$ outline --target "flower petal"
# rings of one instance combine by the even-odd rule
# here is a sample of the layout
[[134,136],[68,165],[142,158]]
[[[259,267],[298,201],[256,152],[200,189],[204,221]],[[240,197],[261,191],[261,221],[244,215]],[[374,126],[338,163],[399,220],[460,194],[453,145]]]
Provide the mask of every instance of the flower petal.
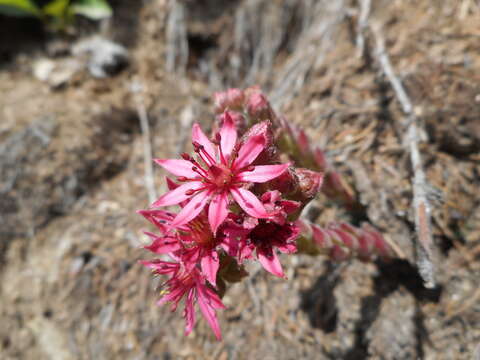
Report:
[[269,216],[260,200],[251,192],[245,189],[241,188],[234,188],[230,190],[230,191],[234,199],[245,212],[249,215],[253,217],[260,218],[268,218]]
[[209,300],[208,295],[202,288],[206,285],[197,285],[198,298],[197,298],[200,309],[203,315],[209,324],[213,331],[217,339],[217,340],[221,340],[221,332],[213,305]]
[[172,302],[172,311],[175,311],[178,305],[178,304],[183,297],[185,293],[185,292],[189,289],[184,286],[177,286],[179,287],[170,288],[168,293],[164,295],[158,300],[156,304],[160,306],[168,302]]
[[262,135],[256,135],[249,138],[242,146],[239,151],[238,156],[233,165],[233,168],[237,170],[241,169],[251,164],[263,150],[265,147],[265,137]]
[[285,277],[283,270],[278,257],[274,250],[270,247],[265,249],[257,248],[257,254],[258,258],[264,269],[276,276],[281,277]]
[[263,183],[273,179],[279,176],[288,168],[290,164],[286,164],[274,165],[265,165],[255,166],[253,171],[247,171],[241,172],[238,176],[241,182],[242,181],[259,183]]
[[159,259],[155,259],[153,260],[140,260],[140,263],[147,267],[152,269],[156,271],[157,273],[162,274],[174,274],[178,271],[180,266],[178,263],[174,263],[160,260]]
[[205,295],[208,299],[212,308],[217,309],[225,309],[226,307],[221,301],[221,300],[215,291],[208,287],[203,287],[202,294],[203,295]]
[[193,195],[188,195],[186,194],[188,190],[195,190],[200,188],[204,186],[204,183],[197,181],[191,181],[181,185],[175,189],[166,193],[162,196],[156,201],[149,206],[152,207],[156,207],[174,205],[179,203],[191,197]]
[[213,234],[216,234],[219,225],[221,225],[227,217],[228,213],[227,207],[228,203],[227,192],[223,192],[213,197],[211,202],[209,206],[208,218]]
[[225,111],[223,115],[223,123],[222,127],[219,132],[221,137],[220,145],[222,150],[223,155],[228,159],[230,156],[234,147],[235,147],[237,139],[237,133],[234,122],[229,112]]
[[167,254],[181,249],[181,245],[176,238],[167,236],[163,237],[158,237],[148,232],[144,232],[150,236],[155,236],[153,241],[150,245],[143,247],[146,249],[154,253],[161,254]]
[[195,315],[194,302],[195,292],[192,288],[189,292],[186,299],[185,304],[184,315],[186,323],[185,328],[185,335],[189,335],[193,329],[195,325],[196,321]]
[[207,256],[203,256],[201,260],[201,266],[202,272],[205,276],[208,281],[214,286],[216,287],[216,278],[217,272],[219,268],[219,258],[217,253],[214,249],[208,254],[205,255]]
[[154,159],[155,162],[161,166],[166,170],[174,175],[179,176],[190,178],[199,178],[199,174],[192,170],[193,164],[187,160],[177,159]]
[[172,220],[171,227],[173,228],[187,223],[196,217],[202,210],[206,205],[211,196],[210,191],[202,191],[194,196],[177,215],[173,221]]
[[[216,158],[215,154],[216,155],[214,146],[212,143],[204,133],[201,129],[199,125],[195,123],[192,128],[192,142],[196,142],[203,146],[206,152],[214,159]],[[213,164],[208,164],[211,165]]]

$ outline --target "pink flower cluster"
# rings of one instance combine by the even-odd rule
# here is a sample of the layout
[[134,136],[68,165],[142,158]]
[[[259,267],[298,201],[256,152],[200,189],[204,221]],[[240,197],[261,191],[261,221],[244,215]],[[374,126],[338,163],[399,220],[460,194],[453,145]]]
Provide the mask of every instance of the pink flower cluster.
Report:
[[[176,309],[180,300],[185,297],[186,334],[191,332],[195,324],[194,304],[198,303],[200,309],[218,339],[221,335],[215,311],[224,307],[219,295],[226,282],[231,279],[246,260],[257,259],[268,272],[280,277],[285,277],[276,251],[287,253],[295,252],[299,227],[287,217],[301,207],[299,202],[283,199],[273,180],[285,173],[291,164],[280,164],[273,154],[270,123],[266,121],[255,124],[240,140],[234,119],[239,115],[226,109],[219,117],[221,126],[211,140],[196,123],[192,127],[192,143],[195,155],[182,154],[182,159],[155,159],[156,163],[175,176],[177,181],[167,180],[169,191],[152,204],[151,209],[138,211],[159,230],[158,234],[147,232],[153,242],[145,248],[156,254],[167,254],[171,260],[167,261],[157,259],[141,262],[157,274],[168,275],[169,279],[164,284],[164,294],[158,303],[173,302],[172,310]],[[181,209],[177,214],[161,208],[178,204]],[[232,259],[236,262],[237,266],[231,267]]]
[[[214,109],[216,116],[211,137],[207,136],[197,123],[193,125],[192,134],[193,155],[185,153],[178,159],[155,159],[156,163],[175,176],[175,180],[167,178],[168,191],[151,205],[150,209],[138,211],[157,228],[157,233],[146,232],[153,242],[145,248],[159,257],[155,259],[141,262],[156,274],[168,276],[168,280],[163,283],[159,304],[170,302],[174,312],[183,298],[187,335],[193,330],[196,320],[195,304],[197,304],[217,338],[222,338],[215,310],[225,308],[221,300],[226,290],[227,284],[237,282],[247,275],[243,265],[249,260],[258,260],[265,270],[278,277],[285,277],[277,252],[287,253],[300,252],[312,255],[322,254],[337,262],[355,257],[365,261],[380,257],[384,259],[393,256],[393,252],[381,234],[368,224],[358,228],[345,223],[332,224],[326,228],[298,219],[301,211],[317,194],[321,188],[328,197],[339,200],[353,212],[356,208],[353,193],[348,191],[339,174],[330,167],[323,151],[312,144],[303,130],[294,126],[275,113],[264,95],[257,86],[245,90],[231,89],[214,95]],[[164,207],[179,205],[178,213],[167,211]]]

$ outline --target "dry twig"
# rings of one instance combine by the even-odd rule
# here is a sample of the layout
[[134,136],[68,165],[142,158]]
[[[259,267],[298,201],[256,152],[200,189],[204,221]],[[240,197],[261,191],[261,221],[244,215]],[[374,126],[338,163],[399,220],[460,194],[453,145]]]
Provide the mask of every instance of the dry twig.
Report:
[[357,25],[357,29],[356,44],[358,53],[356,54],[360,57],[364,55],[365,49],[365,31],[367,27],[368,23],[368,19],[370,14],[371,8],[371,0],[359,0],[360,9],[359,10],[359,17]]
[[187,37],[185,6],[182,2],[175,0],[171,0],[170,9],[167,23],[166,36],[167,49],[166,54],[167,55],[166,62],[166,69],[170,72],[176,71],[182,74],[185,72],[187,64],[189,51]]
[[411,100],[405,90],[401,81],[394,71],[385,47],[385,42],[380,29],[376,26],[371,26],[376,42],[376,56],[384,73],[393,89],[396,96],[406,117],[406,134],[405,143],[408,149],[413,170],[413,205],[415,224],[418,241],[416,242],[417,250],[417,265],[426,287],[430,288],[435,287],[433,257],[433,246],[431,224],[431,209],[428,198],[428,186],[422,165],[421,156],[418,147],[420,132],[417,118],[415,114]]
[[142,134],[144,158],[145,182],[150,203],[154,202],[157,198],[153,175],[152,154],[152,150],[149,123],[146,109],[141,95],[142,85],[138,82],[134,82],[131,86],[131,90],[134,95],[139,120]]

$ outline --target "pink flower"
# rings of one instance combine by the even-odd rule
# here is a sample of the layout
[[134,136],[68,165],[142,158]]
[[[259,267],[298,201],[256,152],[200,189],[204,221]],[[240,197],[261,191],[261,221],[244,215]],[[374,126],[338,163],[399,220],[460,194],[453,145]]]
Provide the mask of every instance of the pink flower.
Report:
[[177,188],[165,194],[150,206],[155,207],[174,205],[188,200],[188,202],[171,223],[173,228],[187,223],[198,215],[209,202],[208,220],[214,234],[227,216],[230,195],[248,215],[257,218],[267,218],[269,215],[260,201],[253,193],[244,187],[249,184],[266,182],[282,174],[290,164],[268,165],[259,165],[253,166],[252,163],[264,149],[267,141],[262,133],[248,137],[241,145],[237,145],[237,132],[232,119],[227,111],[222,127],[217,135],[215,144],[211,142],[203,132],[198,124],[194,124],[192,131],[192,143],[198,156],[198,161],[187,154],[183,154],[183,160],[158,159],[154,160],[168,171],[177,176],[179,181],[184,183]]
[[142,264],[152,269],[157,274],[172,276],[162,286],[167,289],[162,291],[163,295],[157,304],[162,305],[167,302],[172,302],[171,311],[175,311],[181,299],[186,295],[184,313],[184,317],[186,322],[185,335],[188,335],[193,329],[196,322],[194,305],[197,301],[203,315],[209,324],[218,340],[221,340],[221,332],[216,315],[215,310],[225,308],[218,295],[206,284],[205,280],[196,268],[190,269],[185,268],[181,263],[158,260],[141,261]]
[[236,246],[237,255],[240,260],[250,258],[252,253],[256,250],[257,257],[264,269],[276,276],[285,277],[277,254],[275,248],[284,253],[292,253],[296,251],[296,245],[295,241],[299,234],[300,230],[298,226],[291,222],[287,221],[287,215],[297,210],[300,204],[294,201],[282,200],[278,191],[270,191],[262,195],[261,199],[265,207],[273,215],[268,219],[259,219],[251,217],[246,217],[243,221],[242,228],[231,226],[224,230],[228,235],[227,240],[237,237],[241,239]]
[[175,231],[171,231],[171,223],[175,218],[176,214],[161,210],[142,210],[137,212],[139,213],[156,226],[161,232],[161,236],[146,232],[147,235],[151,237],[153,241],[151,245],[144,247],[157,254],[165,254],[174,253],[184,263],[187,268],[192,269],[199,264],[201,268],[201,272],[212,285],[216,287],[216,277],[220,264],[218,251],[222,244],[224,237],[219,235],[214,236],[208,222],[206,211],[201,212],[197,217],[186,224],[180,225],[175,228]]

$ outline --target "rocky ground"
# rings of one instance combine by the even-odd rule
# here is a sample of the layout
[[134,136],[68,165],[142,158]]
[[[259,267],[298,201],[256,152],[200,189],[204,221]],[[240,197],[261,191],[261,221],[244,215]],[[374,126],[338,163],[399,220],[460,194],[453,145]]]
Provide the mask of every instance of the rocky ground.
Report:
[[[163,0],[142,1],[114,1],[115,18],[100,28],[88,23],[69,35],[47,34],[36,23],[0,18],[0,324],[0,352],[5,359],[385,359],[471,359],[480,340],[480,190],[480,5],[475,0],[415,1],[373,0],[367,12],[368,1],[279,1],[257,0],[175,2]],[[149,206],[144,173],[144,137],[138,117],[146,108],[154,157],[174,157],[189,146],[189,129],[194,120],[208,127],[212,118],[210,94],[215,90],[259,84],[290,121],[306,128],[313,141],[323,147],[365,208],[364,216],[398,247],[398,259],[391,262],[362,263],[354,260],[338,264],[305,255],[282,257],[288,280],[274,278],[252,264],[248,281],[232,286],[223,299],[228,308],[219,314],[224,340],[218,343],[203,320],[189,337],[184,338],[182,313],[170,313],[167,307],[155,307],[157,282],[136,261],[147,256],[141,248],[147,223],[134,211]],[[392,65],[408,92],[423,131],[420,148],[431,194],[437,288],[425,289],[415,267],[413,240],[415,236],[412,212],[412,170],[405,141],[406,119],[378,60],[378,38],[385,41]],[[92,77],[90,54],[77,49],[94,34],[123,45],[128,53],[127,66],[106,66],[106,78]],[[318,224],[337,219],[358,221],[340,206],[320,196],[314,205],[319,208]],[[156,193],[164,191],[163,171],[155,168]]]

